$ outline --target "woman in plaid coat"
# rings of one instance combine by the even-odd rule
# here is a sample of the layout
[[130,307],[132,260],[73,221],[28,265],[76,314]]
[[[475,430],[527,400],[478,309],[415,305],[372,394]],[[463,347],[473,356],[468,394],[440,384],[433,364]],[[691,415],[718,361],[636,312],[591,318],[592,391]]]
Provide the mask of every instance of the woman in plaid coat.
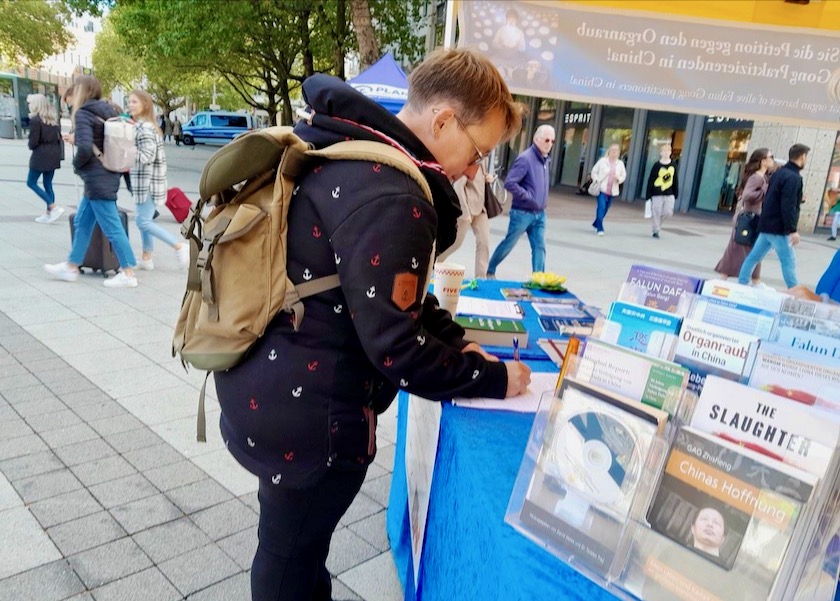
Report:
[[137,261],[139,269],[154,270],[154,263],[152,257],[154,238],[158,238],[175,249],[177,261],[183,270],[187,267],[189,259],[189,248],[185,242],[179,240],[176,236],[153,221],[156,206],[164,204],[166,200],[167,183],[166,179],[167,171],[166,160],[163,144],[163,135],[154,118],[154,106],[152,98],[145,90],[136,89],[129,95],[128,108],[130,114],[137,124],[136,142],[137,150],[135,165],[131,172],[131,178],[136,208],[136,223],[141,233],[142,245],[142,257]]

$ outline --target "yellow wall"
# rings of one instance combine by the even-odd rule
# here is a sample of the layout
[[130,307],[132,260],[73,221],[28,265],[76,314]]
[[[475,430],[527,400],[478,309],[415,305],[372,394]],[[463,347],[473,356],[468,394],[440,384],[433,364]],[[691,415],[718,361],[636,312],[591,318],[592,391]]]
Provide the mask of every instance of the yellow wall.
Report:
[[762,25],[787,26],[818,29],[836,32],[840,32],[840,0],[813,0],[807,5],[787,3],[782,0],[564,0],[564,4],[576,4],[588,7],[614,8],[624,11],[650,11],[654,13],[750,23]]

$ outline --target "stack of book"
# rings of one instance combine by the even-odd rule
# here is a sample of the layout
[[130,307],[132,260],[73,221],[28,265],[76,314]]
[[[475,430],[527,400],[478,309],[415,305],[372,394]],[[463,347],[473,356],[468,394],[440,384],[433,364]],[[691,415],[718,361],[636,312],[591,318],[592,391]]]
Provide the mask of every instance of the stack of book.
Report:
[[840,543],[840,307],[799,300],[771,291],[715,280],[708,281],[647,266],[634,266],[607,316],[571,360],[551,405],[539,409],[505,519],[516,529],[622,599],[650,601],[828,601],[834,598]]

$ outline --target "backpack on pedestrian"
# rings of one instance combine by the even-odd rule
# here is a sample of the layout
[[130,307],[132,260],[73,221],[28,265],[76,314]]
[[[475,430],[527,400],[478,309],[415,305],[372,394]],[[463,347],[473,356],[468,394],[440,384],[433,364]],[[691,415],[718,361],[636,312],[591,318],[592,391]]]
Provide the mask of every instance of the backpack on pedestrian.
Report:
[[[199,186],[200,197],[182,229],[182,234],[190,242],[191,256],[185,296],[175,328],[172,350],[173,356],[180,355],[182,363],[208,372],[227,369],[238,364],[280,310],[293,314],[293,326],[297,331],[305,314],[302,299],[338,287],[340,283],[337,273],[298,284],[291,283],[286,270],[287,253],[288,209],[295,195],[297,179],[325,160],[362,160],[387,165],[404,172],[415,180],[431,203],[432,198],[428,183],[413,160],[403,152],[383,143],[368,141],[343,141],[320,150],[314,150],[294,133],[291,127],[276,126],[248,133],[237,138],[211,156],[203,170]],[[198,441],[205,441],[204,392],[203,386],[199,400]],[[202,217],[207,206],[212,207],[207,216]]]
[[127,173],[134,167],[136,156],[136,125],[132,120],[121,117],[115,117],[107,120],[97,117],[104,124],[104,142],[101,150],[94,144],[93,149],[94,154],[102,163],[106,170],[121,173]]

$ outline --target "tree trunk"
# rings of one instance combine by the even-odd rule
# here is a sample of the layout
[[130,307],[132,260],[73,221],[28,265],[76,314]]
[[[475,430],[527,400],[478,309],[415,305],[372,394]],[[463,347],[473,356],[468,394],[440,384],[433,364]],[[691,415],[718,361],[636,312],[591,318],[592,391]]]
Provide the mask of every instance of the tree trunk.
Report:
[[279,81],[280,87],[279,91],[282,102],[282,115],[283,119],[282,123],[278,123],[278,125],[292,125],[293,123],[292,107],[290,95],[290,88],[287,80],[283,79]]
[[336,34],[334,44],[334,52],[335,72],[337,77],[345,80],[345,49],[344,45],[347,28],[346,11],[346,0],[338,0],[336,14]]
[[372,24],[370,8],[368,0],[349,0],[351,11],[351,17],[358,43],[360,54],[360,70],[363,71],[369,67],[380,58],[380,53],[378,44]]
[[303,55],[304,77],[307,78],[315,74],[314,59],[311,43],[310,26],[311,9],[304,9],[301,14],[299,19],[301,39],[303,48]]

